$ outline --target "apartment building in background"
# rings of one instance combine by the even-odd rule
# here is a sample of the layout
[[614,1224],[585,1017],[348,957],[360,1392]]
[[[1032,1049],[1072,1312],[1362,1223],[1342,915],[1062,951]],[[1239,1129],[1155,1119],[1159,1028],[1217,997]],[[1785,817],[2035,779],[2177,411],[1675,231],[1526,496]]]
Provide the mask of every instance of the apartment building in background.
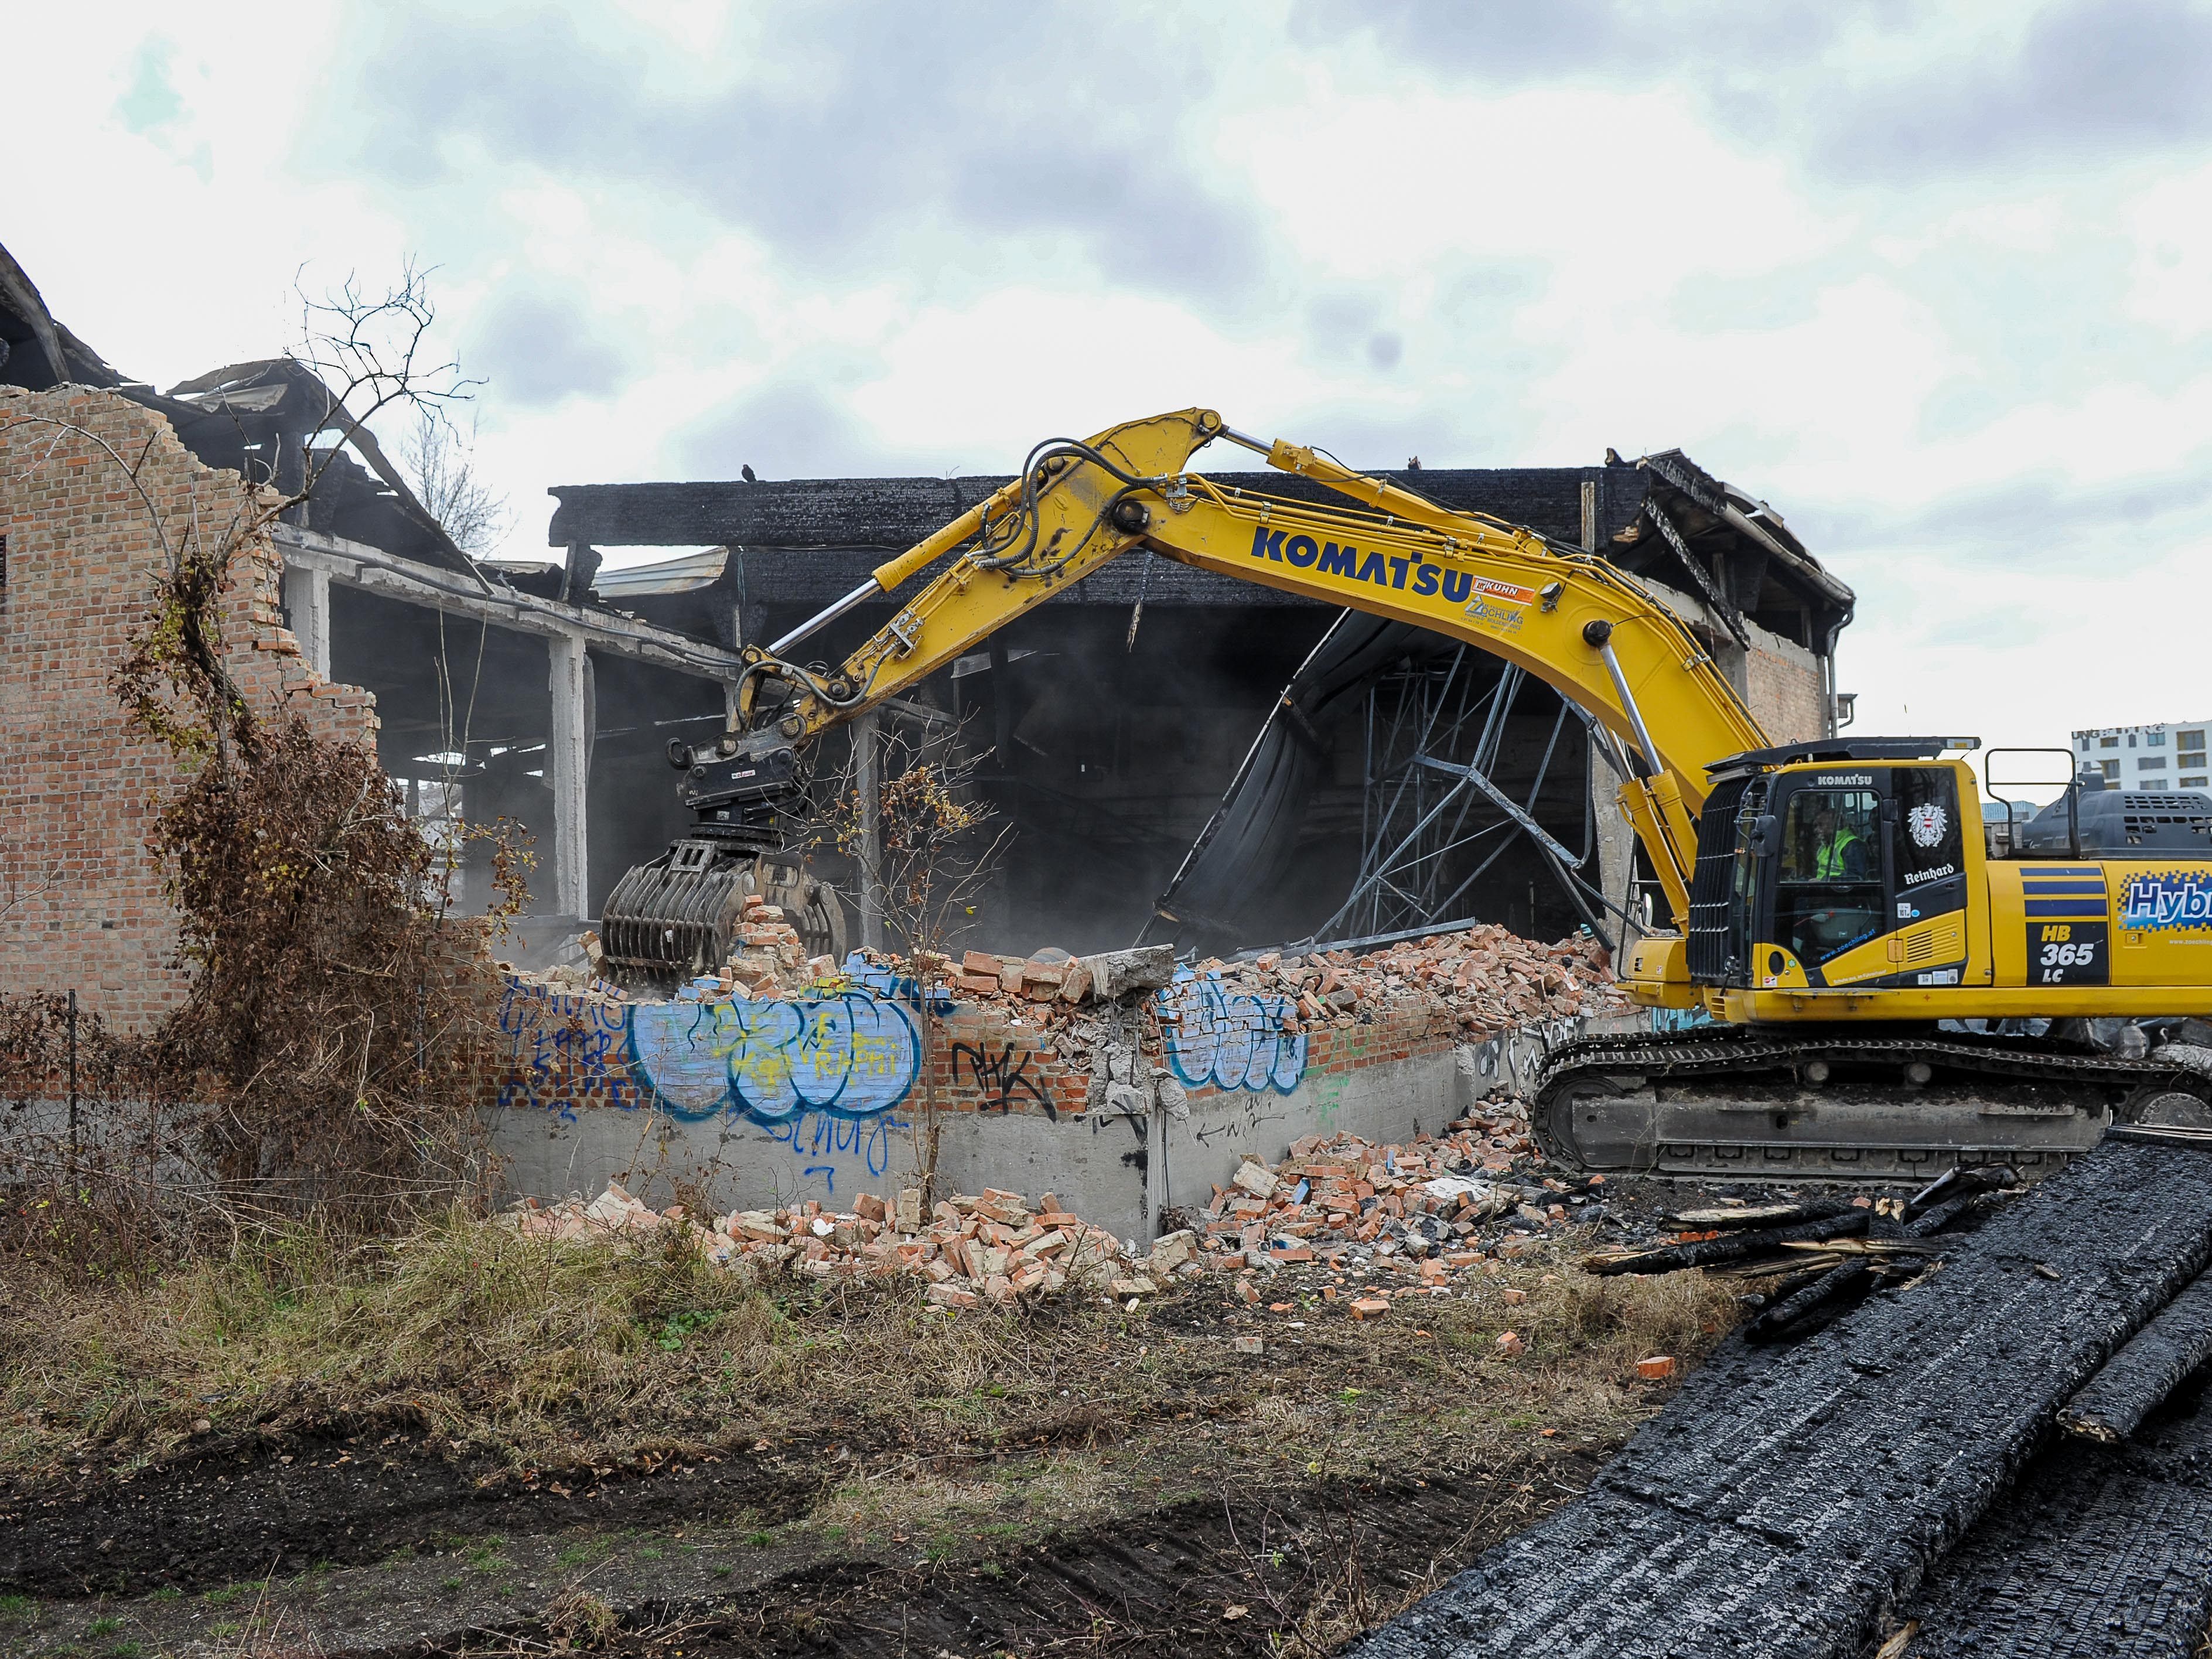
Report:
[[2078,767],[2101,770],[2109,787],[2146,791],[2212,788],[2212,765],[2209,765],[2206,739],[2212,720],[2077,730],[2071,734]]

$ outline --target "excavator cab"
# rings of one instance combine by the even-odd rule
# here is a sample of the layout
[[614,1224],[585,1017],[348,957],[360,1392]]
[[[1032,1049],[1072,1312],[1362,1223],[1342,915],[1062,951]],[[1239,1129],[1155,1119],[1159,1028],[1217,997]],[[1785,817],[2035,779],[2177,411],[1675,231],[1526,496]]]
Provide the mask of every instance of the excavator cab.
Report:
[[1938,739],[1894,739],[1797,745],[1740,755],[1714,768],[1715,784],[1702,816],[1686,947],[1691,982],[1723,990],[1815,990],[1838,988],[1959,985],[1968,965],[1970,884],[1961,792],[1972,790],[1964,762],[1939,758],[1954,744]]

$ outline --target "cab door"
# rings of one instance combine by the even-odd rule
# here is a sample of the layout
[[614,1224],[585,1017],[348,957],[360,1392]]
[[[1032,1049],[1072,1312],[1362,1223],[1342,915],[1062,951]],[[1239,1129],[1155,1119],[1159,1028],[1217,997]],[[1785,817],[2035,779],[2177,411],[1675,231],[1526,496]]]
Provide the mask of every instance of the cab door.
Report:
[[1969,890],[1965,826],[1960,823],[1956,775],[1949,765],[1891,768],[1884,814],[1893,875],[1890,896],[1893,935],[1886,946],[1890,982],[1917,987],[1958,985],[1968,960]]

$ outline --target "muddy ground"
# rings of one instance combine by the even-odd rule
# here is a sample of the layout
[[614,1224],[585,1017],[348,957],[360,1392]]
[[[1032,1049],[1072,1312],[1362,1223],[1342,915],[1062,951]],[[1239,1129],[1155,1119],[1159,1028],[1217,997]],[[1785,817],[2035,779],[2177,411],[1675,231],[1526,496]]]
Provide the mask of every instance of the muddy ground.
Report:
[[[0,1480],[0,1647],[27,1654],[473,1654],[592,1648],[619,1653],[950,1655],[1321,1653],[1387,1618],[1496,1542],[1576,1494],[1672,1387],[1636,1378],[1635,1361],[1663,1343],[1688,1367],[1734,1316],[1735,1291],[1698,1278],[1595,1282],[1570,1265],[1593,1238],[1577,1234],[1449,1298],[1401,1298],[1383,1319],[1356,1322],[1315,1282],[1288,1291],[1288,1312],[1249,1309],[1212,1280],[1124,1315],[1036,1387],[1002,1391],[986,1380],[957,1413],[748,1412],[739,1395],[654,1435],[579,1419],[570,1439],[582,1455],[525,1460],[394,1396],[324,1413],[313,1393],[149,1456],[116,1446]],[[1626,1222],[1695,1195],[1663,1187],[1612,1201]],[[1496,1338],[1510,1325],[1528,1340],[1524,1356],[1501,1355]],[[866,1322],[866,1298],[819,1317]]]

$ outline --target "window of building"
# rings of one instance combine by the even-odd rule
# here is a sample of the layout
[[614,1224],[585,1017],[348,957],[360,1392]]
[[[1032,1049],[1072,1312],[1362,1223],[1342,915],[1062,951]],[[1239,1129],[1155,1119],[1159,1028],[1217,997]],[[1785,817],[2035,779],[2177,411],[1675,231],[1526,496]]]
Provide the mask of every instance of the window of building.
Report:
[[2180,731],[2176,738],[2177,746],[2183,749],[2202,749],[2205,747],[2205,732],[2202,729]]
[[2155,748],[2166,746],[2166,734],[2163,730],[2146,734],[2146,746]]
[[2116,735],[2106,735],[2100,738],[2100,747],[2103,749],[2112,749],[2118,747],[2118,741]]
[[2084,734],[2078,736],[2078,745],[2084,751],[2089,750],[2091,744],[2091,740],[2088,735]]
[[2139,788],[2147,791],[2166,791],[2168,787],[2168,781],[2164,779],[2145,779],[2139,781]]
[[2137,747],[2137,738],[2136,734],[2131,732],[2127,735],[2127,747],[2133,748]]
[[2166,762],[2165,757],[2144,757],[2139,758],[2138,766],[2139,771],[2148,771],[2160,770],[2166,767]]
[[2212,778],[2206,775],[2184,775],[2179,781],[2179,786],[2182,788],[2203,788],[2212,785]]
[[2117,759],[2108,759],[2098,763],[2099,767],[2105,777],[2109,781],[2117,782],[2120,775],[2120,762]]

